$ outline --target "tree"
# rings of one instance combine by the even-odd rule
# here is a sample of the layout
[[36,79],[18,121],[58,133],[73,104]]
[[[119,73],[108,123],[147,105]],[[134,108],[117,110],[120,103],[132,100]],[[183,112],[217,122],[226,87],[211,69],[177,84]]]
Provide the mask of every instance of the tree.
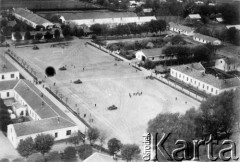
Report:
[[71,29],[69,25],[63,25],[62,28],[62,33],[64,36],[64,37],[72,35],[71,34]]
[[91,31],[97,35],[103,34],[102,33],[102,29],[100,24],[93,24],[90,28]]
[[64,150],[63,157],[63,159],[67,160],[76,159],[77,158],[76,154],[77,152],[75,148],[76,147],[68,146],[70,147],[66,147]]
[[60,31],[59,30],[55,30],[54,33],[54,37],[57,39],[61,38],[60,37]]
[[2,35],[0,35],[0,42],[3,43],[5,42],[5,37]]
[[52,39],[53,38],[53,34],[51,34],[48,30],[44,36],[45,39]]
[[205,61],[209,62],[211,59],[210,60],[211,55],[210,51],[207,47],[202,45],[199,45],[193,48],[194,57],[196,61]]
[[32,39],[32,37],[30,33],[30,31],[26,31],[25,34],[24,38],[26,39],[24,40],[28,40]]
[[83,134],[79,131],[78,132],[74,132],[71,136],[70,135],[69,142],[74,144],[75,146],[75,147],[81,142],[79,141],[85,142],[85,138]]
[[35,145],[33,140],[32,137],[29,137],[23,140],[20,140],[19,144],[18,145],[17,150],[18,152],[21,156],[26,158],[26,162],[27,160],[27,159],[30,155],[34,153],[34,147]]
[[1,27],[6,27],[8,22],[6,21],[8,20],[4,19],[3,20],[2,19],[0,23]]
[[186,43],[182,36],[178,35],[177,35],[173,37],[172,36],[171,41],[172,45],[177,45],[182,44],[180,45],[186,44]]
[[221,138],[220,136],[224,133],[225,137],[229,138],[233,131],[233,128],[236,123],[239,123],[240,107],[239,96],[240,98],[240,90],[235,90],[237,91],[230,91],[224,92],[218,95],[219,96],[214,96],[209,98],[204,102],[202,102],[200,106],[201,114],[201,125],[203,130],[203,134],[207,135],[211,134],[216,138]]
[[7,125],[11,124],[12,123],[9,112],[8,111],[7,107],[4,103],[2,99],[0,97],[0,127],[2,131],[6,132],[7,130]]
[[85,145],[81,145],[78,149],[78,153],[80,158],[83,160],[87,158],[91,155],[92,155],[93,151],[92,147],[90,145],[84,144]]
[[134,156],[138,155],[140,152],[140,150],[139,146],[138,146],[135,144],[126,144],[125,146],[124,144],[121,150],[121,154],[124,160],[125,158],[128,162],[129,161],[133,160]]
[[14,36],[17,41],[19,41],[23,38],[22,37],[21,33],[17,31],[18,32],[15,32]]
[[87,136],[89,140],[91,145],[99,138],[99,130],[96,128],[89,128],[87,132]]
[[107,146],[108,144],[108,149],[111,155],[113,155],[119,151],[120,151],[121,147],[122,147],[122,143],[120,142],[121,141],[115,138],[113,138],[109,140]]
[[44,155],[50,151],[54,143],[54,137],[52,135],[46,134],[39,134],[39,136],[38,134],[34,140],[35,142],[35,147],[36,151],[41,153],[43,155],[44,159],[45,159]]
[[104,143],[105,143],[107,137],[105,132],[101,131],[99,137],[100,145],[102,149]]
[[43,34],[41,33],[37,33],[35,36],[36,41],[37,40],[41,40],[43,36]]

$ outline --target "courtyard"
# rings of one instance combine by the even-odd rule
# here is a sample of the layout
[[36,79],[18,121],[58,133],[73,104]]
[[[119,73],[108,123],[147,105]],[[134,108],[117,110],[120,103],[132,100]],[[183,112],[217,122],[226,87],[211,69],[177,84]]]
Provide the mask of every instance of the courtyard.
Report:
[[[60,93],[64,96],[63,99],[67,104],[83,118],[93,126],[95,126],[101,130],[106,132],[109,138],[115,137],[119,139],[124,143],[135,143],[141,145],[142,141],[142,136],[146,131],[148,121],[160,113],[171,112],[176,112],[183,113],[187,110],[193,107],[197,108],[201,104],[195,100],[156,80],[146,79],[144,73],[135,69],[128,63],[120,61],[116,61],[115,58],[89,45],[85,45],[87,40],[74,39],[65,47],[52,47],[48,44],[38,45],[39,50],[33,50],[31,47],[17,48],[12,47],[12,51],[27,62],[37,73],[38,77],[43,79],[46,85],[51,87],[54,92]],[[57,74],[52,77],[45,77],[45,69],[50,66],[55,68]],[[117,110],[108,110],[108,106],[116,105]],[[82,84],[74,84],[73,82],[79,79],[82,81]],[[64,66],[66,70],[61,71],[58,69]]]

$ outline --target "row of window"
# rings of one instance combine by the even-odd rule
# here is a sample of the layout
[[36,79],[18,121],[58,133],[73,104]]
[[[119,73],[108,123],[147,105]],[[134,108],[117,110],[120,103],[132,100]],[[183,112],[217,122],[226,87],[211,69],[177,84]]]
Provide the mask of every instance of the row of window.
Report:
[[[67,130],[66,133],[67,136],[71,135],[71,130]],[[56,131],[54,136],[55,136],[56,139],[58,137],[58,133]]]
[[[191,81],[189,82],[194,84],[194,85],[200,88],[201,85],[199,81],[198,83],[195,79],[194,83],[193,83],[193,79],[188,77],[186,77],[186,81],[188,81],[186,82]],[[179,74],[177,76],[177,73],[176,73],[176,77],[179,76],[177,77],[181,79],[181,76],[184,81],[185,77],[186,76]],[[202,84],[202,87],[204,90],[205,86],[208,91],[210,88],[208,85]],[[210,91],[211,91],[213,94],[214,90],[212,87]],[[219,91],[215,90],[215,94],[219,93],[217,92]],[[174,71],[172,71],[172,75],[174,75]]]
[[[1,79],[2,78],[3,81],[5,79],[5,75],[2,75]],[[11,74],[10,77],[13,78],[16,76],[13,74]]]

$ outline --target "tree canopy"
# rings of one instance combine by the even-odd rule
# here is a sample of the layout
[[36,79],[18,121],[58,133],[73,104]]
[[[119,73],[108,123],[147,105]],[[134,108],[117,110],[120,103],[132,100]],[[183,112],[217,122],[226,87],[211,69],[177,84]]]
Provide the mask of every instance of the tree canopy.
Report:
[[115,154],[115,153],[119,152],[122,146],[122,145],[121,141],[115,138],[113,138],[109,140],[107,146],[108,144],[108,148],[111,155]]
[[133,160],[135,156],[136,156],[140,153],[140,149],[138,145],[134,144],[125,144],[127,145],[123,145],[123,147],[121,149],[121,154],[124,160],[125,158],[128,162],[129,161]]
[[89,128],[87,132],[87,136],[89,140],[91,145],[96,141],[99,137],[100,132],[99,131],[97,128]]
[[25,157],[27,159],[30,155],[34,153],[35,145],[33,140],[32,137],[29,137],[23,140],[20,140],[20,141],[17,148],[18,153],[23,157]]
[[11,124],[12,123],[9,112],[8,111],[7,107],[4,103],[2,99],[0,97],[0,127],[2,131],[6,132],[7,130],[7,125]]
[[44,157],[44,154],[48,153],[51,149],[54,143],[54,137],[52,135],[46,134],[39,134],[39,136],[38,134],[34,140],[35,144],[35,148],[37,152],[40,152]]
[[78,151],[79,157],[83,160],[87,158],[91,155],[92,155],[93,151],[92,147],[89,145],[86,144],[82,145],[78,147]]

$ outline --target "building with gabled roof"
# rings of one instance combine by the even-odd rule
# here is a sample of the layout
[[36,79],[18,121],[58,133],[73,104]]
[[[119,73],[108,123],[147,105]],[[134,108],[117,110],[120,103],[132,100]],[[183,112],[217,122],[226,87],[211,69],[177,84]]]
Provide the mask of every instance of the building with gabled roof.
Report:
[[140,50],[135,53],[136,58],[140,61],[144,61],[144,62],[148,60],[149,61],[161,61],[173,59],[177,59],[173,56],[166,56],[166,55],[162,53],[162,48],[154,48],[150,49],[144,49]]
[[121,159],[116,157],[112,156],[102,153],[94,152],[96,153],[94,153],[83,161],[84,162],[123,162],[125,161]]
[[193,36],[193,40],[194,40],[201,43],[205,44],[209,43],[213,45],[221,45],[222,43],[219,39],[205,35],[197,33],[196,32]]
[[216,68],[223,71],[227,72],[232,71],[240,71],[240,60],[237,58],[219,58],[221,59],[217,59],[215,62],[215,68]]
[[72,133],[79,131],[77,130],[85,131],[86,127],[83,123],[80,127],[80,125],[76,125],[71,118],[67,115],[48,98],[36,87],[29,81],[20,79],[22,80],[16,81],[18,82],[11,83],[10,89],[7,91],[11,91],[11,95],[13,99],[11,106],[14,114],[18,117],[23,116],[27,116],[32,120],[25,122],[12,124],[8,125],[7,136],[10,141],[15,148],[17,147],[19,142],[24,139],[28,137],[35,138],[39,134],[43,133],[44,134],[50,134],[55,137],[55,140],[60,140],[64,139],[69,138]]
[[198,14],[190,14],[189,13],[188,18],[198,20],[196,19],[201,19],[201,16]]
[[50,28],[51,28],[55,25],[54,24],[47,20],[42,17],[38,16],[40,15],[35,14],[31,11],[27,9],[21,8],[15,8],[13,11],[13,15],[19,20],[23,22],[24,22],[29,25],[35,29],[36,29],[38,25],[39,27],[43,26],[45,29],[49,27]]
[[176,32],[180,34],[187,35],[188,36],[192,36],[194,33],[194,29],[190,27],[179,24],[176,24],[172,22],[170,22],[169,25],[169,30]]
[[154,16],[147,16],[139,17],[133,12],[116,12],[105,10],[101,10],[97,11],[86,11],[74,13],[61,13],[60,16],[61,21],[66,24],[71,24],[82,25],[84,24],[88,26],[89,27],[94,24],[106,24],[110,26],[112,26],[120,24],[134,23],[141,24],[148,22],[149,22],[152,20],[156,20],[156,17]]
[[206,94],[217,95],[220,93],[225,92],[223,91],[233,90],[239,87],[240,85],[240,80],[237,78],[224,79],[220,79],[217,77],[210,74],[206,74],[204,68],[205,67],[202,67],[201,63],[192,63],[194,64],[189,64],[171,67],[170,73],[171,77],[172,77],[181,81],[184,83],[194,87],[200,91],[202,91],[206,93]]

